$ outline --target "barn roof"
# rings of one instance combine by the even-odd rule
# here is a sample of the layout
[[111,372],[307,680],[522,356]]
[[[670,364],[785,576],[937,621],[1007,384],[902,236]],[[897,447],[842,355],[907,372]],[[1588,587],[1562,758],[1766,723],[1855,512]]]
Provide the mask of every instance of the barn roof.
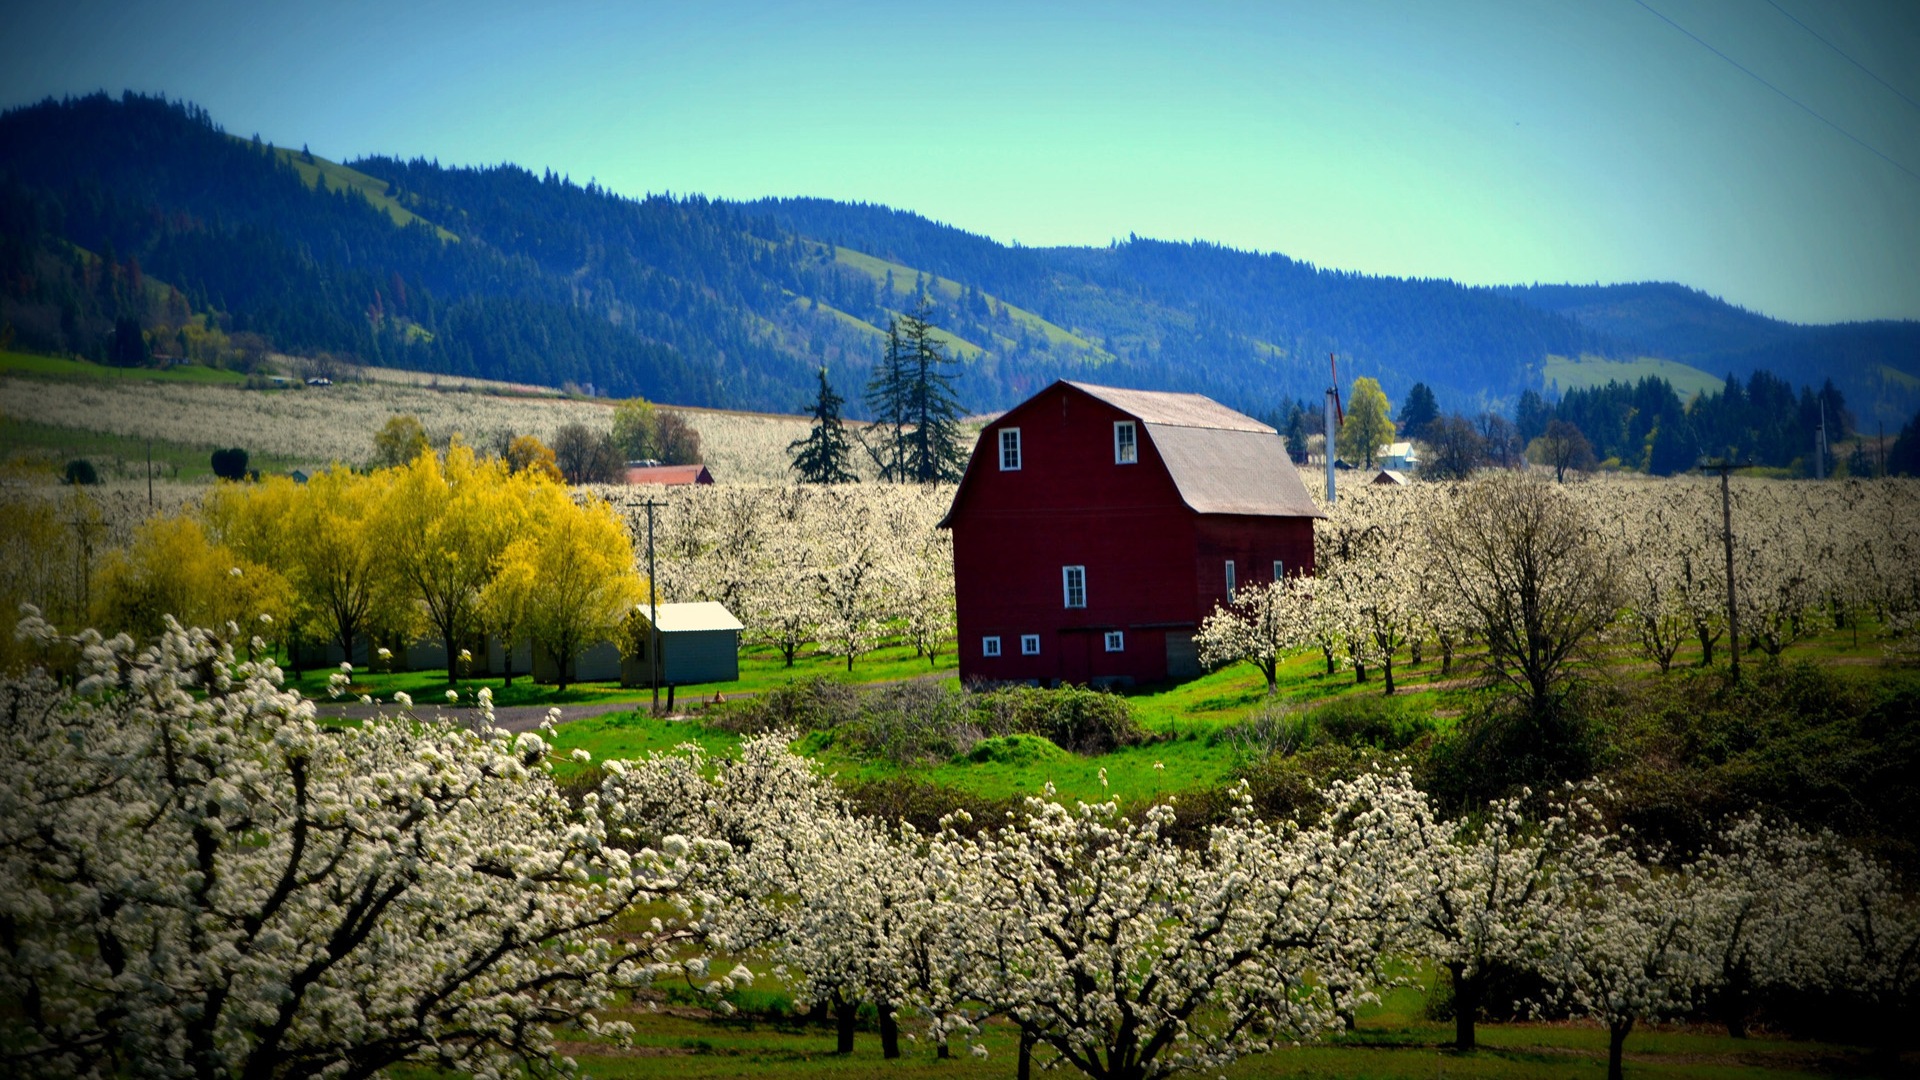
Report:
[[1276,429],[1199,394],[1130,390],[1071,382],[1067,384],[1142,421],[1185,503],[1198,513],[1267,516],[1324,516],[1305,489]]
[[[722,603],[714,601],[705,602],[665,603],[658,605],[658,627],[661,633],[672,633],[743,629],[743,624],[727,610]],[[636,611],[642,619],[647,618],[648,604],[636,604]]]
[[1106,387],[1067,380],[1069,385],[1149,424],[1231,431],[1276,434],[1274,428],[1228,408],[1201,394],[1151,391]]

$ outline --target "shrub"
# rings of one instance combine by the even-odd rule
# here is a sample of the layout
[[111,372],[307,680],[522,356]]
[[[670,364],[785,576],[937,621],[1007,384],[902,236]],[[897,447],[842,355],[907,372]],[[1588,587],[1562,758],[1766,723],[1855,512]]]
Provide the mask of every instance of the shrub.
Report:
[[237,481],[245,478],[248,471],[248,452],[242,448],[215,449],[212,453],[210,464],[215,475],[223,479]]
[[1309,713],[1306,719],[1320,740],[1355,747],[1366,747],[1390,752],[1404,749],[1431,735],[1436,727],[1430,712],[1404,701],[1371,696],[1349,696],[1335,699]]
[[1028,733],[1043,736],[1066,750],[1093,756],[1147,741],[1148,734],[1133,717],[1125,699],[1107,692],[1068,686],[1050,689],[1015,685],[974,695],[982,729],[994,734]]
[[85,459],[73,459],[66,464],[64,474],[66,483],[74,485],[95,485],[100,482],[97,470],[91,462]]

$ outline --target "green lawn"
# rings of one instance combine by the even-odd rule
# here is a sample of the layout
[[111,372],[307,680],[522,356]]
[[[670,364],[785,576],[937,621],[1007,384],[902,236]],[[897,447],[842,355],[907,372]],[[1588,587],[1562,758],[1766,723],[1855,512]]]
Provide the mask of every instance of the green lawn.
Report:
[[245,376],[237,372],[191,364],[162,368],[122,368],[93,363],[89,361],[0,350],[0,374],[89,381],[100,380],[163,381],[223,385],[239,385],[245,381]]
[[[103,479],[144,479],[150,451],[154,478],[189,482],[211,475],[211,447],[187,445],[156,440],[151,443],[136,437],[55,426],[0,415],[0,454],[8,458],[38,458],[57,473],[69,461],[80,457],[92,462]],[[248,468],[260,470],[262,474],[287,471],[301,462],[269,455],[251,455]]]
[[1585,354],[1577,359],[1550,354],[1544,363],[1543,376],[1548,382],[1557,384],[1562,392],[1600,386],[1615,381],[1631,384],[1645,377],[1655,376],[1666,380],[1684,402],[1694,394],[1716,392],[1724,387],[1723,378],[1679,362],[1653,357],[1642,357],[1627,361],[1610,360]]
[[[927,1041],[903,1039],[901,1060],[884,1061],[876,1032],[863,1028],[849,1057],[834,1055],[832,1029],[785,1016],[710,1017],[681,994],[671,994],[660,1011],[626,1007],[609,1013],[634,1025],[633,1047],[623,1050],[562,1037],[562,1048],[595,1077],[614,1078],[766,1076],[800,1078],[1009,1077],[1017,1057],[1016,1032],[1002,1021],[989,1022],[977,1040],[989,1054],[977,1059],[963,1042],[954,1044],[952,1059],[938,1060]],[[1586,1023],[1483,1024],[1478,1028],[1481,1049],[1465,1056],[1448,1049],[1452,1026],[1424,1018],[1422,990],[1408,988],[1388,993],[1382,1005],[1361,1011],[1355,1031],[1315,1044],[1244,1058],[1223,1073],[1229,1078],[1379,1078],[1383,1080],[1431,1080],[1436,1077],[1585,1078],[1605,1075],[1607,1039],[1604,1030]],[[1862,1075],[1867,1062],[1864,1050],[1761,1036],[1738,1041],[1710,1028],[1637,1029],[1627,1043],[1626,1073],[1631,1077],[1748,1078],[1752,1080]],[[784,998],[764,981],[740,1000],[746,1006]],[[1045,1075],[1068,1077],[1080,1075],[1065,1065]],[[922,1025],[907,1019],[902,1035],[920,1032]],[[1036,1070],[1051,1054],[1043,1049],[1036,1054]],[[400,1075],[424,1077],[438,1074],[408,1070]]]

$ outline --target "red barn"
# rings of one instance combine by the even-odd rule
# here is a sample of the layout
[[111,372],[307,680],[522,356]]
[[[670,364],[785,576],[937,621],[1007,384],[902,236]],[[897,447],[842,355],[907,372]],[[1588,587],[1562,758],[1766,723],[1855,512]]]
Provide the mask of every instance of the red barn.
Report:
[[1272,581],[1278,574],[1314,565],[1313,519],[1320,516],[1274,429],[1200,395],[1117,389],[1061,380],[985,427],[943,524],[953,535],[961,678],[1084,683],[1149,682],[1199,673],[1193,636],[1200,622],[1239,585]]

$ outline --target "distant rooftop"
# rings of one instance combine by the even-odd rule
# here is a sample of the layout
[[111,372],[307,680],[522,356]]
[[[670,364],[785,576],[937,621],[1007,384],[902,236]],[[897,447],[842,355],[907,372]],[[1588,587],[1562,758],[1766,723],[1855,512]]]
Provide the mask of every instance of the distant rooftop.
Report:
[[[743,624],[718,601],[666,603],[658,605],[658,628],[663,633],[689,632],[743,629]],[[649,610],[647,603],[636,605],[636,611],[643,620],[647,617]]]

